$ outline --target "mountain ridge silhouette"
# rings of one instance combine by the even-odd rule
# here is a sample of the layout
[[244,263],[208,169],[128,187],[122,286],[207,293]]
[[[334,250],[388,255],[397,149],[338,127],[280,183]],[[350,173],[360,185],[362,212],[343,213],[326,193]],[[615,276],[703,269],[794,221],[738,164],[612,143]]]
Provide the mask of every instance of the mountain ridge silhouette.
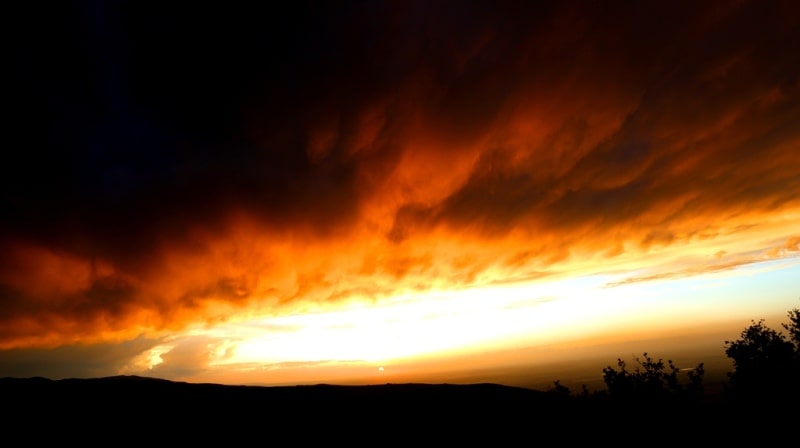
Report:
[[[60,441],[71,439],[83,443],[98,430],[149,440],[142,432],[152,427],[161,428],[158,437],[181,443],[225,440],[229,447],[233,439],[248,442],[260,437],[288,432],[306,441],[332,438],[343,438],[358,445],[373,441],[373,436],[388,437],[397,442],[440,441],[444,443],[488,441],[497,446],[506,446],[535,433],[558,431],[560,435],[574,441],[596,441],[598,437],[626,434],[654,435],[669,432],[670,438],[691,437],[696,441],[718,442],[726,438],[736,441],[744,437],[761,437],[771,414],[721,401],[698,404],[674,403],[623,403],[492,383],[459,384],[441,383],[394,383],[359,385],[321,384],[286,386],[229,385],[210,383],[191,383],[144,376],[116,375],[110,377],[50,379],[44,377],[0,378],[0,403],[5,411],[2,422],[7,433],[19,432],[30,439],[32,426],[56,431]],[[106,438],[97,441],[106,447]]]

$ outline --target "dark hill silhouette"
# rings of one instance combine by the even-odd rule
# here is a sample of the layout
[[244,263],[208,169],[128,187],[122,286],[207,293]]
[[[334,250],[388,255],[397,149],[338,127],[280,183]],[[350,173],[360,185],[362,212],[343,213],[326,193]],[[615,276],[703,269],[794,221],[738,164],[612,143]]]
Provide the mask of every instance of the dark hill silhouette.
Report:
[[[503,446],[547,441],[547,445],[584,443],[651,444],[689,443],[695,445],[746,444],[781,445],[797,420],[796,406],[800,393],[800,309],[789,310],[788,337],[755,321],[735,341],[726,341],[726,355],[735,361],[728,393],[710,394],[702,387],[703,363],[688,371],[645,353],[630,366],[619,358],[617,368],[609,366],[602,371],[608,390],[574,393],[555,380],[553,387],[544,391],[489,383],[465,384],[422,384],[256,386],[187,383],[140,376],[114,376],[94,379],[0,378],[0,428],[13,445],[129,446],[135,444],[221,445],[230,446],[246,443],[307,445],[318,442],[330,445],[480,445]],[[686,374],[688,382],[680,384],[679,374]]]
[[0,389],[7,402],[26,402],[33,398],[46,401],[68,400],[79,397],[85,402],[101,404],[114,402],[120,399],[145,402],[162,402],[181,403],[223,401],[234,403],[256,403],[269,404],[273,402],[323,401],[397,402],[425,400],[469,402],[502,401],[537,402],[560,399],[545,392],[524,388],[488,383],[464,385],[450,384],[429,384],[419,383],[368,385],[359,386],[326,384],[287,386],[244,386],[179,382],[156,378],[136,376],[113,376],[93,379],[70,379],[52,380],[40,377],[30,378],[0,378]]
[[[30,426],[59,428],[59,442],[66,435],[83,444],[84,432],[70,433],[62,428],[112,428],[112,432],[139,437],[138,431],[157,427],[167,431],[156,436],[159,440],[166,436],[184,446],[188,439],[199,443],[221,438],[226,440],[225,446],[232,446],[229,437],[247,441],[287,436],[307,442],[312,439],[347,440],[348,445],[361,445],[377,436],[390,442],[423,440],[449,442],[491,435],[495,443],[514,434],[509,428],[529,428],[530,423],[541,425],[568,399],[541,391],[488,383],[463,385],[410,383],[354,386],[329,384],[286,386],[243,386],[178,382],[155,378],[131,376],[114,376],[91,379],[1,378],[0,383],[5,429],[19,429],[28,435]],[[526,423],[512,423],[516,417]]]
[[[28,428],[32,423],[41,428],[101,428],[126,433],[160,426],[171,437],[190,438],[202,442],[208,437],[259,437],[264,430],[273,435],[286,431],[314,438],[324,426],[336,431],[355,431],[354,436],[365,430],[389,434],[395,441],[437,438],[442,441],[470,440],[474,437],[491,437],[497,444],[506,437],[509,442],[538,431],[568,431],[561,435],[588,441],[594,430],[617,435],[669,431],[672,437],[685,436],[697,441],[739,440],[743,437],[762,437],[764,412],[713,400],[697,403],[652,403],[622,404],[598,398],[592,399],[497,384],[429,384],[417,383],[352,386],[325,384],[289,386],[242,386],[188,383],[136,376],[114,376],[91,379],[1,378],[0,383],[5,429]],[[84,437],[80,434],[61,430],[59,437]],[[735,440],[730,428],[737,428]]]

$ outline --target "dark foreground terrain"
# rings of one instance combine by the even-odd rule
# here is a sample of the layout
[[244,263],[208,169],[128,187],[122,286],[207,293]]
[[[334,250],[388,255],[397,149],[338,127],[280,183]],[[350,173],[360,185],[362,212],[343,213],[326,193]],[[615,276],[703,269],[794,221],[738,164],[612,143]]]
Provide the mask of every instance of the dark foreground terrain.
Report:
[[754,408],[716,398],[699,403],[619,403],[602,399],[560,395],[552,392],[490,384],[395,384],[352,386],[324,385],[259,387],[185,383],[131,376],[90,379],[0,378],[4,434],[22,433],[27,445],[56,439],[61,443],[71,439],[88,445],[127,446],[135,440],[162,442],[202,442],[242,440],[261,440],[260,445],[274,445],[277,436],[287,444],[305,445],[321,439],[359,445],[416,441],[423,446],[435,441],[451,443],[493,441],[492,446],[505,446],[526,436],[530,446],[541,437],[555,437],[565,442],[626,440],[640,445],[630,437],[649,437],[661,444],[691,441],[718,442],[722,440],[764,442],[795,425],[798,416],[782,407]]
[[113,433],[115,438],[140,437],[151,432],[154,438],[175,437],[209,442],[215,437],[274,437],[280,434],[307,441],[323,437],[365,442],[366,433],[393,440],[443,438],[452,442],[488,437],[496,441],[546,434],[574,441],[597,437],[607,441],[614,437],[628,438],[637,433],[657,438],[661,442],[684,442],[684,436],[696,441],[749,440],[763,442],[790,428],[780,422],[797,419],[782,406],[754,408],[713,398],[700,403],[618,403],[600,399],[559,395],[555,393],[493,384],[392,384],[361,386],[318,385],[265,387],[183,383],[151,378],[119,376],[106,378],[51,380],[43,378],[0,378],[5,433],[20,431],[32,439],[58,436],[61,441],[74,437],[84,442],[93,435]]

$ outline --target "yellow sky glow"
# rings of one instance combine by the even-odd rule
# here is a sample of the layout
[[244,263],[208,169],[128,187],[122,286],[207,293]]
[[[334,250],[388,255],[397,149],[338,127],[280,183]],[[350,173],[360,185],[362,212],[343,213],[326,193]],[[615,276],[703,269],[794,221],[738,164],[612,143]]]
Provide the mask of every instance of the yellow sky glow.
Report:
[[[489,284],[480,287],[424,292],[400,295],[376,303],[357,301],[335,309],[258,318],[186,332],[174,339],[202,336],[210,339],[207,369],[217,372],[216,381],[226,378],[222,371],[248,369],[292,370],[298,365],[354,365],[390,366],[394,363],[508,349],[562,344],[587,345],[634,339],[639,335],[667,334],[704,325],[709,327],[731,321],[737,324],[766,310],[772,315],[785,311],[787,302],[763,303],[763,308],[739,305],[732,298],[719,295],[730,281],[779,270],[798,270],[800,259],[792,238],[768,239],[769,234],[792,231],[789,220],[778,220],[746,235],[734,231],[728,236],[658,253],[646,255],[651,270],[638,273],[625,267],[618,256],[610,265],[575,263],[571,268],[584,275],[534,281]],[[158,355],[169,352],[170,346],[153,348],[147,358],[153,367],[158,365]],[[733,260],[722,269],[713,268],[722,259]],[[762,250],[735,252],[744,247],[757,247],[762,244]],[[643,275],[646,280],[636,280],[637,273]]]

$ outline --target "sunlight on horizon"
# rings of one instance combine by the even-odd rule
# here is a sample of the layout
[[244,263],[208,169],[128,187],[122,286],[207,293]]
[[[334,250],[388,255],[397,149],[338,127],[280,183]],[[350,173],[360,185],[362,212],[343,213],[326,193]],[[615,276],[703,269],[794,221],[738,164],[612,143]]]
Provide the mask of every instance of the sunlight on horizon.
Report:
[[[787,303],[785,295],[800,277],[800,258],[792,258],[756,264],[737,269],[672,280],[653,281],[608,287],[615,277],[604,275],[587,276],[577,279],[486,287],[467,290],[401,296],[380,304],[355,306],[343,310],[259,319],[205,330],[202,334],[220,341],[211,350],[210,369],[277,368],[294,365],[365,364],[384,367],[394,362],[530,346],[598,340],[629,339],[637,334],[668,333],[678,328],[709,326],[731,320],[757,318],[781,314],[795,304]],[[751,298],[760,292],[762,299],[755,307]],[[161,346],[152,350],[160,354],[169,351]]]

